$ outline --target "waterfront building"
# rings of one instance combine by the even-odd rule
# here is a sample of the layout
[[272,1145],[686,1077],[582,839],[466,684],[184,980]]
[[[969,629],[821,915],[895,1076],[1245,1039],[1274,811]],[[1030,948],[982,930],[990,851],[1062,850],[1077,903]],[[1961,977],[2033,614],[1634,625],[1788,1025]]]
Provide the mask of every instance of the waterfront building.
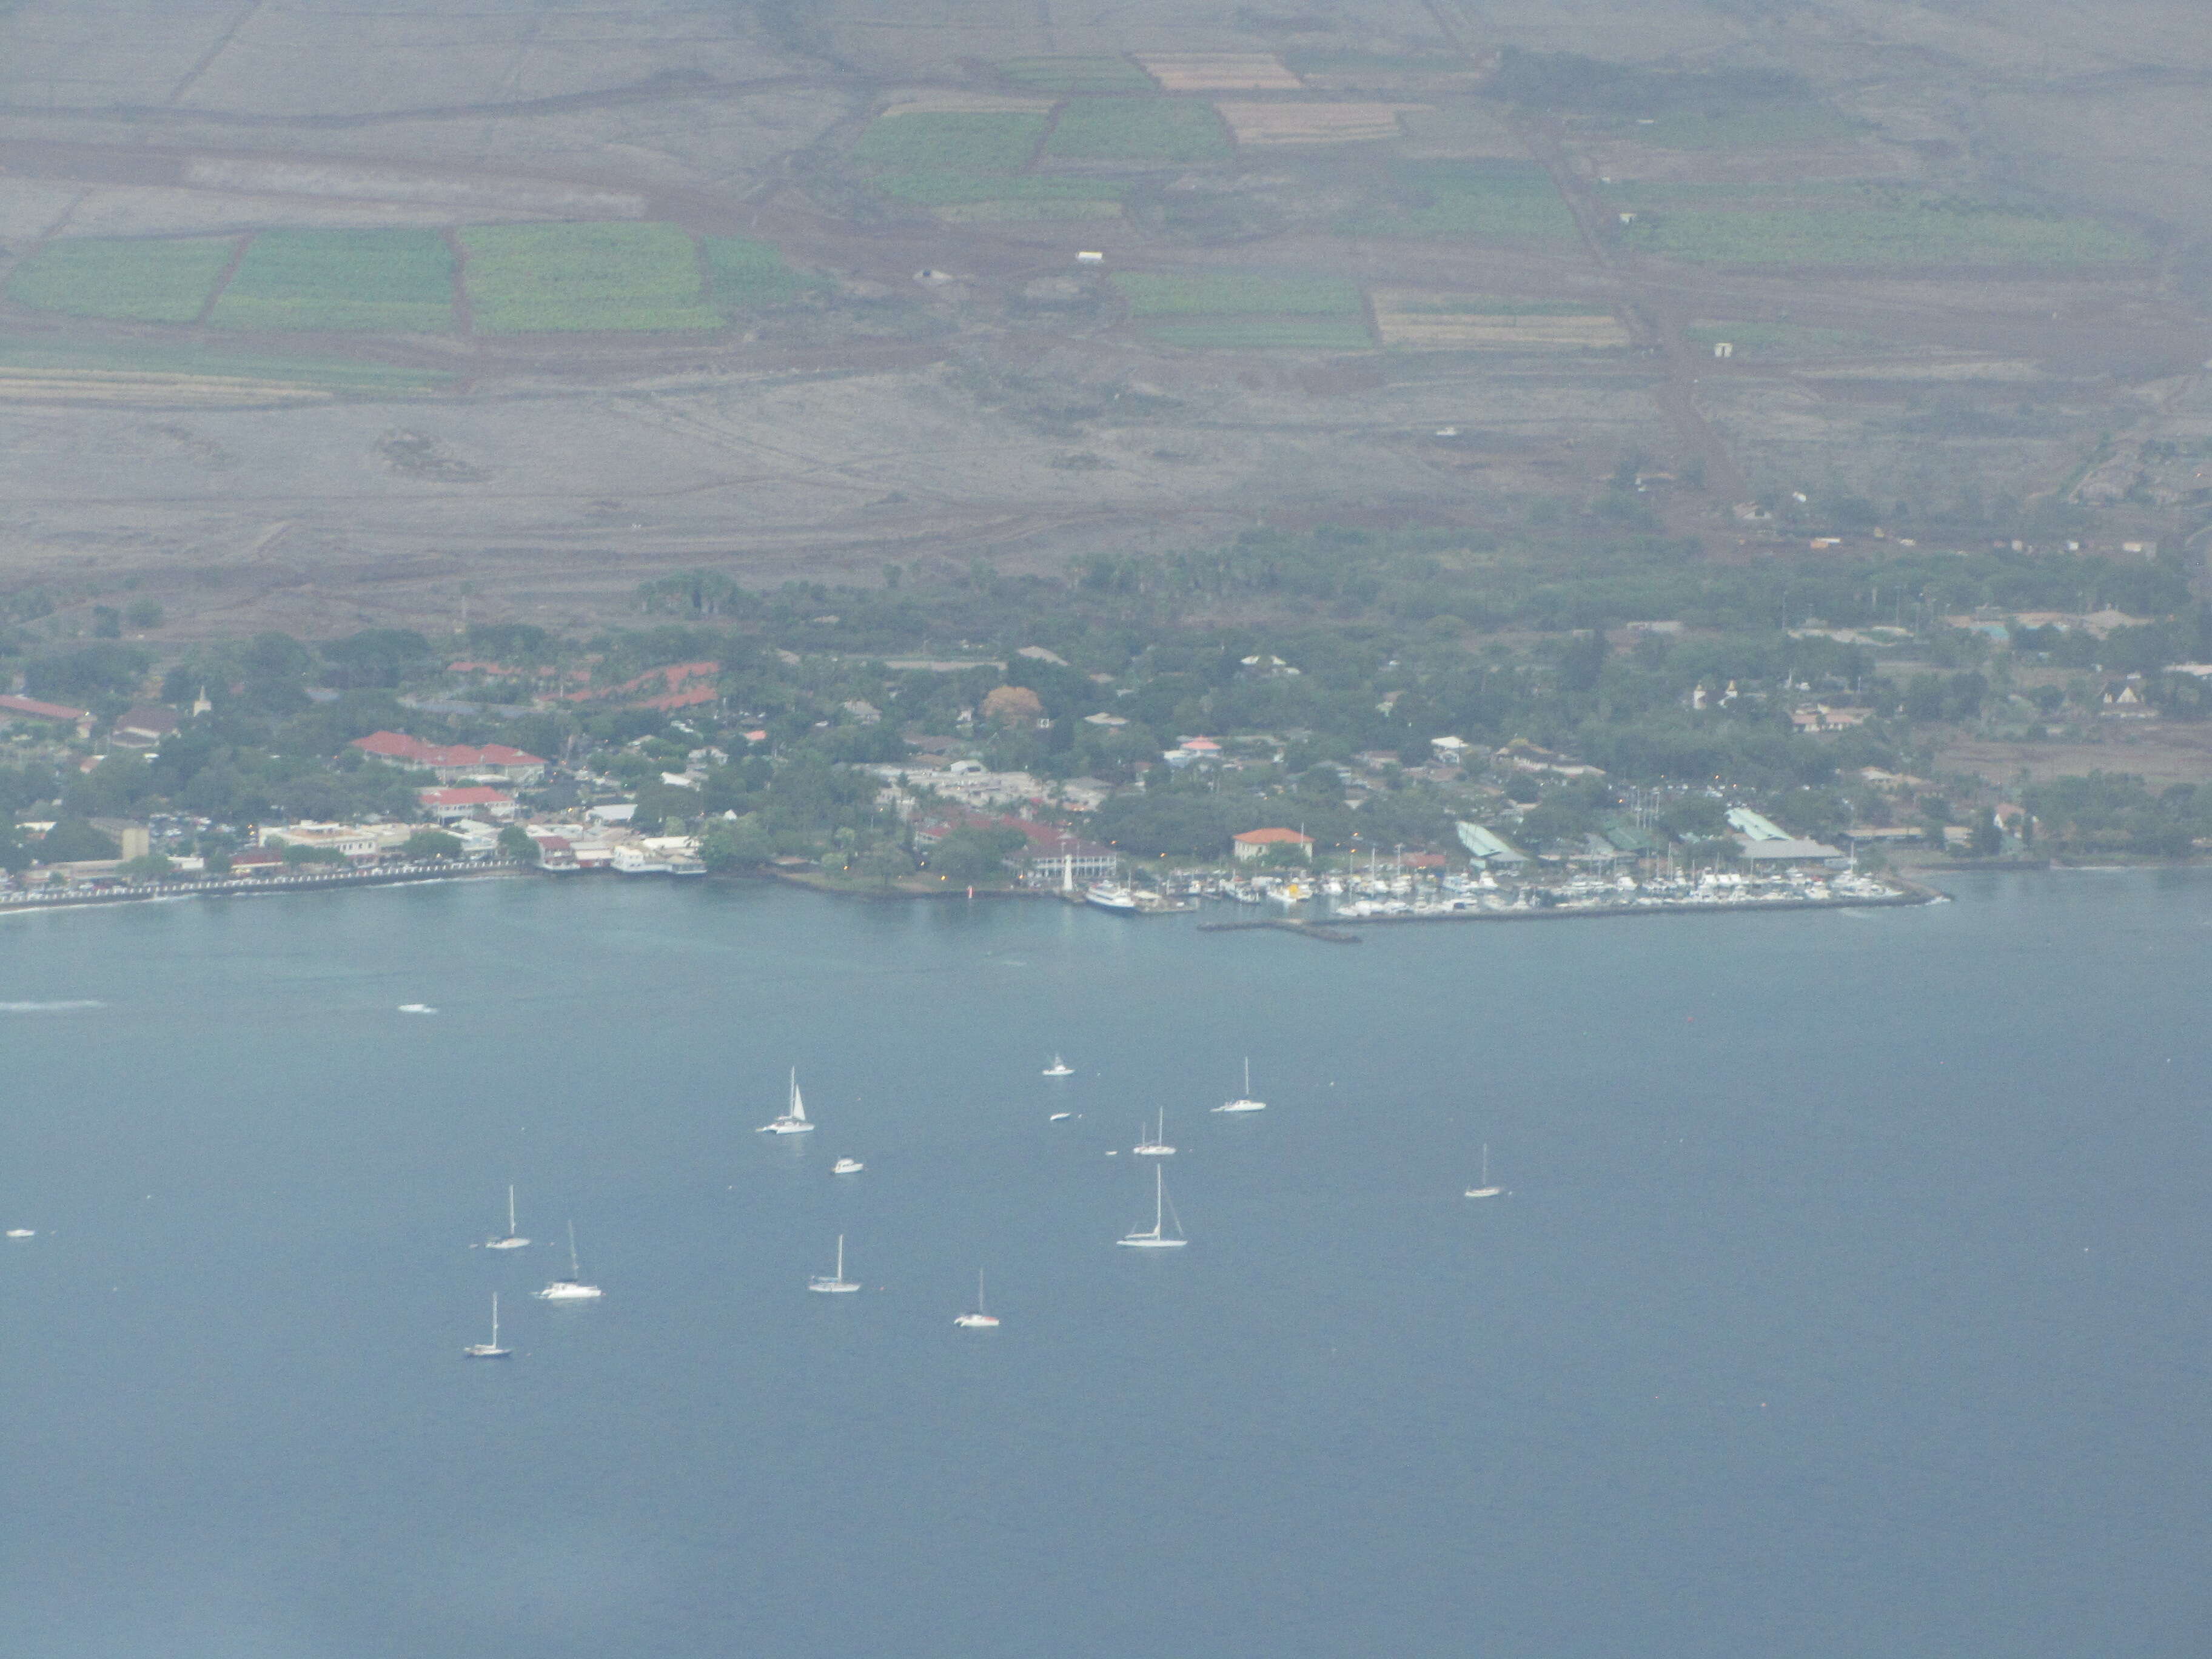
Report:
[[1231,837],[1235,856],[1239,862],[1246,862],[1268,854],[1281,848],[1289,848],[1300,852],[1310,862],[1313,857],[1314,840],[1301,832],[1285,828],[1265,828],[1241,833]]

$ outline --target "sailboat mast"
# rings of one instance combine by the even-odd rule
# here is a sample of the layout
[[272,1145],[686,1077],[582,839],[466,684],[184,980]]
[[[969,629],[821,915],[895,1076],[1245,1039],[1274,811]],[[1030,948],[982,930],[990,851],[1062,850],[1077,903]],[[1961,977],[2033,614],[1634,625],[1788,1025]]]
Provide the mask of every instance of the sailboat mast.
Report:
[[491,1343],[494,1347],[497,1346],[499,1337],[499,1305],[497,1291],[494,1291],[492,1298],[492,1332]]
[[568,1237],[570,1246],[572,1273],[572,1279],[580,1279],[580,1273],[572,1218],[568,1222]]
[[516,1231],[515,1187],[510,1183],[509,1193],[509,1222],[508,1237],[514,1237]]
[[1156,1237],[1162,1235],[1164,1231],[1164,1170],[1156,1164],[1156,1221],[1153,1231]]

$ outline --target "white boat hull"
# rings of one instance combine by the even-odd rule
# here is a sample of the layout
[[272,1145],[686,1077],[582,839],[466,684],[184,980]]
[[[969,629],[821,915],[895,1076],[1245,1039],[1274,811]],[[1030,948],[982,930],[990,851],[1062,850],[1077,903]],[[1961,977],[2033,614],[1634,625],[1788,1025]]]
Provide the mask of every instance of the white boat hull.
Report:
[[508,1237],[487,1241],[483,1248],[495,1250],[507,1250],[526,1247],[532,1242],[526,1237]]
[[1500,1187],[1490,1186],[1467,1190],[1464,1195],[1469,1199],[1486,1199],[1502,1195],[1504,1190]]
[[1246,1099],[1241,1099],[1226,1103],[1212,1109],[1216,1114],[1242,1114],[1267,1110],[1266,1103]]
[[1126,1237],[1116,1242],[1122,1247],[1146,1249],[1173,1249],[1184,1247],[1188,1241],[1182,1239],[1144,1236]]
[[768,1125],[761,1126],[756,1132],[781,1135],[810,1133],[817,1126],[810,1121],[780,1119]]
[[808,1287],[810,1291],[826,1294],[846,1294],[858,1291],[861,1287],[858,1283],[838,1280],[814,1279],[811,1281]]
[[465,1357],[474,1359],[486,1359],[504,1358],[511,1357],[512,1350],[487,1345],[471,1345],[464,1349]]
[[1000,1322],[997,1316],[977,1313],[968,1313],[956,1317],[955,1323],[957,1328],[975,1329],[999,1328]]
[[841,1176],[851,1176],[860,1172],[866,1168],[862,1161],[852,1159],[841,1159],[832,1167],[832,1174]]
[[570,1301],[599,1299],[604,1297],[604,1291],[599,1286],[563,1282],[553,1285],[534,1293],[538,1299],[550,1301]]

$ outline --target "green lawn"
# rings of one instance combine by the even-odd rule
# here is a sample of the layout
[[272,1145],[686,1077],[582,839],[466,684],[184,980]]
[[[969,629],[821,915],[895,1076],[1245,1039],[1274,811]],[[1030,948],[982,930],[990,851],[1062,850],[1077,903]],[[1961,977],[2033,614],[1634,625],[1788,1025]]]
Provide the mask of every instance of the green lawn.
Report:
[[27,307],[75,315],[155,323],[194,322],[236,250],[236,238],[178,239],[72,239],[44,243],[16,266],[5,284],[5,297]]
[[454,260],[442,237],[434,231],[405,229],[267,231],[256,236],[210,316],[215,325],[232,328],[296,331],[343,331],[441,333],[453,328]]
[[1003,77],[1018,85],[1046,91],[1068,93],[1127,90],[1151,91],[1156,86],[1151,76],[1132,61],[1111,57],[1048,57],[1003,60],[994,66]]
[[1663,210],[1649,212],[1620,233],[1623,246],[1699,263],[1747,264],[1905,265],[1983,264],[2051,268],[2148,260],[2154,253],[2147,240],[2132,232],[2080,217],[1948,203],[1834,209],[1788,208],[1771,210]]
[[788,302],[822,286],[821,281],[792,270],[775,245],[748,238],[709,238],[703,242],[714,301],[725,307],[744,308]]
[[1047,143],[1046,154],[1061,159],[1177,163],[1225,158],[1233,152],[1230,137],[1211,104],[1202,100],[1156,97],[1075,99],[1064,106]]
[[1348,217],[1345,228],[1351,234],[1563,244],[1577,239],[1577,225],[1545,169],[1531,162],[1407,162],[1393,169],[1396,189],[1392,203],[1360,210]]
[[866,130],[852,153],[854,161],[873,172],[886,173],[1012,173],[1025,168],[1044,133],[1048,118],[1044,114],[1013,112],[915,112],[877,120]]
[[1112,283],[1128,301],[1132,318],[1203,315],[1335,316],[1358,318],[1364,314],[1364,297],[1357,284],[1338,279],[1272,277],[1230,273],[1178,276],[1123,273],[1112,276]]
[[723,315],[708,303],[697,250],[689,234],[670,223],[599,223],[471,227],[460,234],[468,258],[463,276],[476,331],[487,333],[608,331],[708,331],[725,326]]
[[1369,349],[1375,344],[1364,322],[1358,320],[1281,316],[1247,316],[1146,324],[1142,330],[1146,337],[1161,343],[1184,347],[1237,349]]

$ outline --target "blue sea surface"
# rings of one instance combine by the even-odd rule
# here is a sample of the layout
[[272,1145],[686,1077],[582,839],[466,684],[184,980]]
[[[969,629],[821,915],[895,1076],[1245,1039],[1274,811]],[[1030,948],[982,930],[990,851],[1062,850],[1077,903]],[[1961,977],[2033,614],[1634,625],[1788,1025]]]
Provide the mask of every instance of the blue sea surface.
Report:
[[[2211,1205],[2212,878],[2157,872],[1959,878],[1956,902],[1909,910],[1369,928],[1356,948],[1033,903],[859,903],[754,884],[532,879],[0,919],[0,1226],[38,1229],[0,1247],[0,1651],[11,1659],[1099,1659],[1477,1653],[1551,1658],[2201,1654],[2212,1624]],[[1116,1249],[1152,1216],[1152,1164],[1127,1150],[1163,1106],[1183,1251]],[[528,1294],[566,1269],[568,1218],[603,1302],[561,1308]],[[764,1136],[797,1065],[817,1133]],[[514,1181],[532,1249],[487,1253]],[[844,1233],[857,1296],[808,1295]],[[471,1364],[497,1290],[511,1361]],[[1218,1116],[1249,1053],[1264,1114]],[[1001,1329],[956,1330],[983,1268]],[[1469,1202],[1483,1143],[1505,1198]]]

